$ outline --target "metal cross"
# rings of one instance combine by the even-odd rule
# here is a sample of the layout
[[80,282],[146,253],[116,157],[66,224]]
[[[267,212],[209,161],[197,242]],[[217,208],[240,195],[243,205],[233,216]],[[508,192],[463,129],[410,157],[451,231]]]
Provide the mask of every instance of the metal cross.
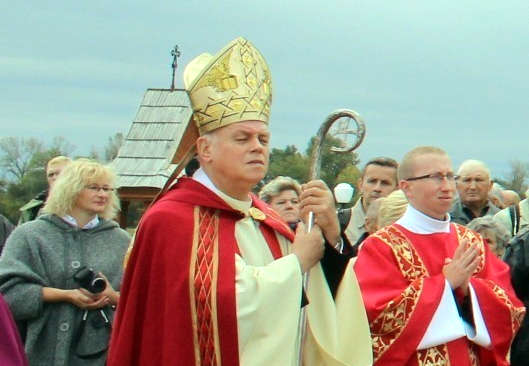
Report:
[[173,61],[171,65],[172,69],[173,69],[172,74],[171,90],[174,90],[175,86],[175,78],[176,70],[178,65],[177,62],[177,58],[180,57],[181,53],[178,49],[178,45],[175,45],[173,49],[171,50],[171,54],[173,57]]

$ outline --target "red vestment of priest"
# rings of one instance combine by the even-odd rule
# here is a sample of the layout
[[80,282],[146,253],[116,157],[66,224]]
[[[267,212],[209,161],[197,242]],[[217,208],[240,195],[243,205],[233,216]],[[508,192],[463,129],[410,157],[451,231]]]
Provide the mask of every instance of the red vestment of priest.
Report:
[[[145,215],[137,232],[134,249],[129,260],[121,289],[121,296],[109,350],[108,365],[216,365],[235,366],[239,364],[235,284],[235,254],[240,252],[234,234],[236,221],[241,219],[242,214],[230,207],[220,198],[201,184],[189,178],[181,178]],[[275,232],[292,241],[294,234],[272,209],[254,196],[252,205],[265,214],[259,226],[274,258],[281,257],[281,252]]]
[[[355,269],[366,307],[372,335],[375,365],[447,365],[456,366],[479,365],[509,365],[508,354],[512,340],[519,326],[524,313],[523,305],[516,297],[510,283],[508,266],[492,254],[487,245],[479,235],[458,224],[450,224],[450,232],[437,232],[430,234],[415,234],[396,223],[376,232],[366,240],[355,264]],[[417,349],[440,303],[446,280],[442,273],[445,258],[452,258],[459,243],[464,237],[480,249],[480,262],[470,281],[478,300],[483,319],[492,343],[488,348],[480,346],[463,337],[435,346],[419,350]],[[460,302],[462,297],[456,292],[456,296]]]

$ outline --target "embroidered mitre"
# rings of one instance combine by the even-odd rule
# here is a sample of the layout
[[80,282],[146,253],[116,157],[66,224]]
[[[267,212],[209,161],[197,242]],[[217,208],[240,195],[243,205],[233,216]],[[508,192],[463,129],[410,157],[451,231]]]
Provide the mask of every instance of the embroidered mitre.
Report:
[[190,62],[184,70],[184,82],[190,97],[193,108],[193,118],[198,128],[200,135],[233,123],[250,120],[261,121],[268,124],[272,94],[270,72],[268,67],[261,53],[246,39],[239,37],[231,42],[214,56],[207,54],[201,54]]

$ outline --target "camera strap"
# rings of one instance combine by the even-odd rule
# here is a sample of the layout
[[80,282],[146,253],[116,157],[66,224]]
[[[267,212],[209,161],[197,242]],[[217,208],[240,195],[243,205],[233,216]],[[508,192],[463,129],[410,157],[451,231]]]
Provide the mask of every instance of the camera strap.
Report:
[[[92,321],[93,325],[98,328],[102,327],[106,327],[110,329],[112,328],[110,319],[103,308],[97,309],[101,317],[93,318]],[[88,318],[89,310],[84,310],[79,326],[76,333],[75,333],[71,344],[76,347],[85,329]],[[83,358],[91,358],[98,355],[88,356],[82,356],[77,354],[78,357]]]

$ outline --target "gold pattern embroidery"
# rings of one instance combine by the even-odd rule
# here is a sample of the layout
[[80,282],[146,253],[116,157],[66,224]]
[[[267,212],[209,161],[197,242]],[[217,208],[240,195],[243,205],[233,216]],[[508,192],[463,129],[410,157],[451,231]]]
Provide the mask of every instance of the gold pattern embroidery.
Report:
[[411,246],[408,238],[399,230],[393,226],[389,226],[377,232],[374,236],[390,247],[399,266],[401,273],[410,284],[398,298],[389,302],[376,319],[372,321],[370,325],[372,334],[374,355],[376,361],[383,355],[400,335],[404,329],[417,305],[423,288],[423,278],[428,275],[427,269],[413,246]]
[[218,214],[215,210],[201,208],[197,206],[194,210],[194,227],[189,276],[189,286],[191,313],[193,328],[193,340],[195,352],[195,365],[206,366],[215,366],[220,365],[220,347],[217,318],[216,299],[216,290],[218,267],[218,227],[219,223]]
[[525,307],[516,307],[512,302],[505,291],[500,287],[492,281],[486,279],[486,282],[491,289],[500,301],[505,304],[508,308],[510,312],[512,328],[511,326],[512,334],[514,334],[517,332],[522,322],[525,312]]
[[469,343],[469,357],[471,365],[472,366],[479,366],[479,357],[478,352],[476,349],[477,346],[474,343],[470,342]]
[[432,347],[418,351],[417,354],[418,366],[450,366],[451,364],[448,355],[448,350],[446,344],[440,346]]
[[229,90],[236,89],[238,85],[236,75],[230,74],[229,71],[229,63],[233,49],[230,49],[218,62],[215,66],[213,66],[207,74],[205,74],[204,78],[198,82],[194,89],[194,90],[198,90],[205,87],[210,87],[214,88],[217,92],[223,92]]
[[464,226],[458,224],[454,224],[458,238],[458,242],[460,243],[464,240],[467,240],[469,246],[470,245],[475,244],[479,251],[480,261],[474,273],[474,274],[478,273],[482,271],[485,265],[485,244],[481,236],[476,235],[475,233]]
[[376,319],[370,324],[372,336],[375,361],[377,361],[400,335],[416,307],[422,288],[423,281],[422,279],[415,282],[407,288],[399,298],[390,302]]
[[203,71],[195,82],[196,84],[189,89],[190,97],[194,110],[194,117],[201,134],[229,124],[246,120],[254,120],[268,122],[272,97],[272,90],[270,74],[267,64],[258,50],[249,42],[241,37],[233,41],[216,55],[211,64]]

